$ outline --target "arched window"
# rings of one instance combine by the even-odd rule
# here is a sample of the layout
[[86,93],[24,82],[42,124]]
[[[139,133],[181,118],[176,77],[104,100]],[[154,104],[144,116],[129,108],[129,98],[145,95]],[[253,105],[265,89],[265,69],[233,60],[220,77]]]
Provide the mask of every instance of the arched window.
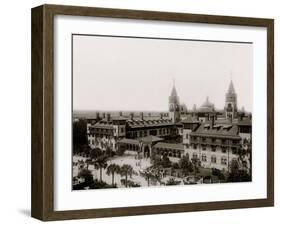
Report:
[[206,154],[202,154],[202,162],[207,162],[207,158]]
[[197,153],[195,152],[194,152],[192,157],[194,158],[192,159],[197,159],[198,157]]
[[221,164],[223,165],[227,165],[227,158],[226,157],[222,157],[221,160]]
[[216,163],[216,157],[217,156],[213,155],[211,157],[211,163]]

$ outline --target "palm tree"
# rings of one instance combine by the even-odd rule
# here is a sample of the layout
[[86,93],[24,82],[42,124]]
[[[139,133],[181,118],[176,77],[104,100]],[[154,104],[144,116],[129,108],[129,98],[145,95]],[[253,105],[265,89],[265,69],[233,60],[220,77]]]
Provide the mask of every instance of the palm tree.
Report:
[[90,157],[92,159],[96,159],[103,154],[102,150],[99,148],[95,148],[91,150],[89,158]]
[[114,177],[115,173],[119,173],[120,171],[120,166],[116,164],[112,163],[114,164],[110,164],[107,168],[107,172],[106,170],[107,175],[110,175],[111,173],[112,177],[112,186],[114,186]]
[[89,165],[91,165],[93,163],[91,158],[88,158],[85,160],[86,166],[87,171],[89,169]]
[[95,169],[100,170],[100,181],[102,181],[102,169],[105,169],[107,166],[107,156],[103,155],[98,157],[97,157],[95,161],[93,162]]
[[125,176],[125,185],[127,188],[128,184],[128,176],[129,176],[131,177],[133,173],[133,169],[131,165],[125,164],[120,168],[120,174],[121,176]]
[[150,171],[149,170],[145,170],[143,173],[143,175],[146,180],[148,184],[149,187],[150,185],[150,179],[151,179],[155,178],[154,174]]

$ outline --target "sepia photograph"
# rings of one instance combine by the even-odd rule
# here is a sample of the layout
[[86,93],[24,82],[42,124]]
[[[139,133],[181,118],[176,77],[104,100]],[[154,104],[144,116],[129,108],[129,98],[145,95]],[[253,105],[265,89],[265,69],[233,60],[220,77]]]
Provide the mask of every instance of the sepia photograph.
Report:
[[217,185],[224,183],[243,183],[252,181],[252,125],[253,91],[253,42],[241,42],[162,38],[154,37],[139,37],[84,34],[72,34],[72,190],[85,190],[94,189],[152,187],[162,186]]

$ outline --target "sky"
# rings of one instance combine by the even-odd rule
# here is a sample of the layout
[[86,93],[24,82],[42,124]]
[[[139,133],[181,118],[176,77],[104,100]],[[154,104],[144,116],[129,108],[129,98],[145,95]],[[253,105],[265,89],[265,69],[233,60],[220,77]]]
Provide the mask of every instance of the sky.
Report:
[[224,109],[225,97],[231,78],[238,97],[238,108],[244,107],[246,111],[252,111],[253,53],[252,43],[233,43],[177,40],[167,40],[135,38],[89,36],[73,35],[73,110],[128,111],[168,111],[168,98],[171,92],[174,80],[180,102],[185,104],[189,110],[195,105],[200,108],[208,95],[210,102],[215,104],[216,109]]

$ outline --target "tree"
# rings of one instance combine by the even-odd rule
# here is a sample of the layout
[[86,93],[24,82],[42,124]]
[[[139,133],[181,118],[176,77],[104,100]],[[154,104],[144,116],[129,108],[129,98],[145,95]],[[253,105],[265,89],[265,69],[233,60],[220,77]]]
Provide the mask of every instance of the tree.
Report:
[[105,169],[107,166],[107,156],[103,155],[98,157],[97,157],[93,163],[95,168],[95,169],[100,170],[100,181],[102,181],[102,169]]
[[103,153],[101,149],[97,148],[93,149],[90,149],[88,156],[89,154],[89,158],[87,158],[85,162],[86,164],[86,169],[87,169],[90,167],[88,166],[94,164],[93,160],[94,161],[98,158],[103,155]]
[[190,161],[188,156],[184,156],[180,159],[179,163],[179,167],[182,169],[183,173],[185,176],[189,174],[189,173],[193,171],[193,166],[191,162]]
[[252,148],[251,139],[248,139],[244,138],[243,142],[240,146],[238,150],[238,163],[240,163],[242,165],[244,169],[248,169],[249,173],[249,175],[251,175],[252,167]]
[[74,121],[73,124],[73,142],[74,146],[73,150],[78,152],[82,151],[81,147],[85,145],[88,145],[87,136],[87,121],[84,119],[79,119],[78,121]]
[[112,157],[114,154],[113,150],[111,149],[113,148],[107,147],[105,151],[105,153],[108,157]]
[[212,168],[212,174],[213,176],[217,176],[220,181],[225,180],[225,177],[221,170],[214,168]]
[[103,151],[99,148],[95,148],[91,150],[89,155],[91,159],[96,159],[101,156],[103,155]]
[[239,168],[239,164],[237,160],[232,160],[230,167],[230,172],[228,178],[228,182],[244,182],[251,181],[251,175],[248,174],[246,170],[240,169]]
[[91,158],[88,158],[85,160],[86,166],[87,171],[89,169],[89,165],[91,165],[93,163]]
[[165,168],[171,167],[172,163],[169,158],[168,156],[164,155],[162,159],[162,161],[161,165]]
[[160,167],[160,166],[164,168],[168,168],[172,166],[172,162],[170,160],[167,156],[168,155],[163,155],[163,157],[161,158],[155,157],[153,163],[154,161],[154,166],[156,167]]
[[114,164],[110,164],[107,168],[107,172],[106,170],[107,175],[110,175],[111,173],[112,177],[112,186],[114,186],[114,177],[115,173],[119,173],[120,171],[120,166],[116,164],[112,163]]
[[170,178],[166,183],[167,186],[174,185],[178,185],[182,182],[180,181],[178,181],[173,178]]
[[133,169],[131,165],[125,164],[120,168],[120,174],[121,176],[125,176],[125,187],[129,186],[128,185],[128,176],[130,176],[131,177],[133,173]]
[[84,182],[86,186],[92,183],[93,179],[93,175],[92,175],[91,171],[90,171],[87,169],[82,169],[79,173],[79,175],[77,176],[84,178],[85,182]]
[[155,176],[151,171],[147,170],[146,170],[142,173],[148,184],[149,187],[150,185],[150,180],[154,178],[155,178]]
[[201,162],[199,158],[192,158],[191,160],[193,168],[194,175],[195,177],[197,172],[198,174],[201,164]]

